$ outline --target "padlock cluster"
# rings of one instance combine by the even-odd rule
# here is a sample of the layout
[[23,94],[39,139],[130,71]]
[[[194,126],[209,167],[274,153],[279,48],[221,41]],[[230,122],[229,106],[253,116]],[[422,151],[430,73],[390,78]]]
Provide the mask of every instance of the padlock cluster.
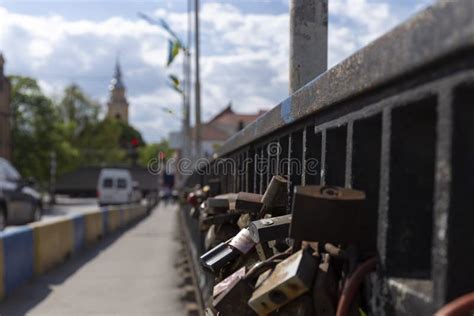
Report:
[[274,176],[263,195],[245,192],[223,194],[210,197],[209,186],[189,193],[186,200],[192,205],[191,216],[198,221],[202,232],[206,251],[200,257],[201,266],[215,277],[214,287],[206,309],[206,315],[339,315],[363,315],[367,309],[364,293],[363,279],[375,269],[375,220],[368,215],[365,205],[366,199],[364,192],[346,188],[310,185],[294,187],[291,208],[288,207],[288,180],[281,176]]

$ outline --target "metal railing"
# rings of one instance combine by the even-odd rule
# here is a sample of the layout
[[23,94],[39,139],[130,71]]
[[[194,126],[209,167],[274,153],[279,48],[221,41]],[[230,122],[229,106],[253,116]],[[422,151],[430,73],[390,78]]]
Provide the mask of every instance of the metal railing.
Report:
[[[306,85],[225,143],[219,153],[219,158],[231,158],[239,168],[250,167],[243,173],[224,174],[210,168],[217,160],[202,168],[209,172],[195,172],[187,181],[187,185],[220,183],[219,193],[246,191],[262,194],[274,174],[288,175],[292,183],[288,188],[289,197],[294,185],[324,184],[351,187],[366,192],[373,220],[377,222],[377,246],[380,263],[376,275],[367,282],[370,294],[370,308],[375,315],[394,314],[429,314],[447,302],[474,289],[474,278],[469,274],[474,266],[474,235],[472,228],[474,220],[470,196],[474,183],[474,5],[472,0],[440,1],[407,21]],[[300,175],[291,163],[283,167],[278,163],[286,158],[300,161],[304,172]],[[317,174],[308,174],[306,163],[310,158],[319,162]],[[275,159],[277,167],[264,168],[257,162],[263,158]],[[273,157],[268,145],[278,143],[280,151]],[[198,250],[202,239],[196,236],[194,242]]]

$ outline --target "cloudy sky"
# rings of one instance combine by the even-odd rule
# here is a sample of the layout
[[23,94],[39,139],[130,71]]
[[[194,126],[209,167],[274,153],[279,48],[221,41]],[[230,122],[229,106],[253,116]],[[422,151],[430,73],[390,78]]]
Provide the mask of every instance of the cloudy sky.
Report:
[[[186,0],[48,0],[0,0],[0,50],[7,60],[6,69],[7,74],[27,75],[37,78],[45,92],[54,97],[59,97],[64,86],[71,83],[77,83],[92,97],[105,104],[116,57],[120,57],[130,105],[131,123],[141,131],[148,142],[158,141],[171,131],[180,127],[181,104],[179,96],[166,85],[167,74],[180,72],[179,59],[173,69],[166,68],[167,40],[166,34],[159,28],[137,18],[137,12],[143,12],[155,17],[163,18],[185,39],[186,26]],[[204,120],[209,118],[232,101],[234,110],[247,113],[270,108],[288,95],[288,0],[201,0],[201,58],[202,99]],[[333,66],[369,42],[431,3],[433,0],[329,0],[329,65]],[[170,114],[165,108],[174,109]]]

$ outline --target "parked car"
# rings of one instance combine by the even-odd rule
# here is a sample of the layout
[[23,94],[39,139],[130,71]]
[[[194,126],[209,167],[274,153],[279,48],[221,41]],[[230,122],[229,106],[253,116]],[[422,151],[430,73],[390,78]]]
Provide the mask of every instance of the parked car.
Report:
[[138,202],[141,200],[141,194],[137,189],[137,184],[132,179],[130,171],[126,169],[112,168],[103,168],[99,175],[97,187],[97,195],[99,206],[110,205],[124,204]]
[[35,183],[31,180],[23,179],[17,170],[6,160],[0,157],[0,231],[7,225],[18,225],[40,220],[42,212],[41,194],[31,187]]

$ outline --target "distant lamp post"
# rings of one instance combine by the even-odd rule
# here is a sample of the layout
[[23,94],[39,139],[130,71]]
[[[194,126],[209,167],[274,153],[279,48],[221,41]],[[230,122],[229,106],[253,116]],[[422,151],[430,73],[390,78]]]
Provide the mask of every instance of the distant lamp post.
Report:
[[57,159],[56,152],[51,150],[50,155],[50,201],[50,205],[52,205],[56,204],[55,193],[56,178],[57,168]]
[[195,114],[196,146],[196,154],[197,158],[200,158],[202,154],[201,143],[201,98],[200,75],[200,43],[199,20],[199,0],[195,0],[195,61],[195,65],[196,69],[195,74]]

